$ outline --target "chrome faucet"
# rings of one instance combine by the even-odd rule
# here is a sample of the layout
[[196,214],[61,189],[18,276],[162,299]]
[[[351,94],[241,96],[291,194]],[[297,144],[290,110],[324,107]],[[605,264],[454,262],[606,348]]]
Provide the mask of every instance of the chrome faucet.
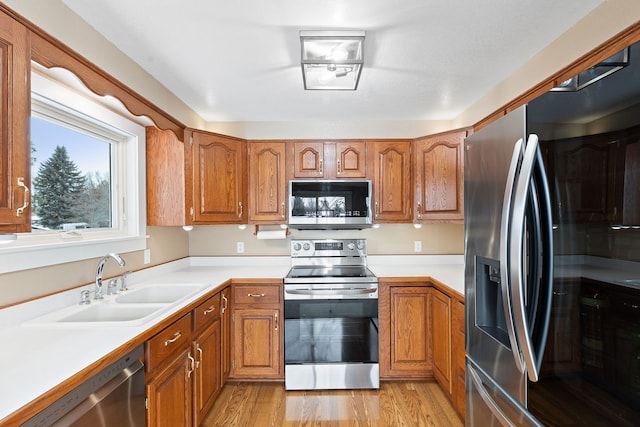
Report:
[[97,267],[95,283],[95,299],[103,299],[102,280],[102,276],[104,267],[109,258],[113,258],[121,267],[125,267],[125,262],[118,254],[114,253],[109,253],[103,257],[99,262]]

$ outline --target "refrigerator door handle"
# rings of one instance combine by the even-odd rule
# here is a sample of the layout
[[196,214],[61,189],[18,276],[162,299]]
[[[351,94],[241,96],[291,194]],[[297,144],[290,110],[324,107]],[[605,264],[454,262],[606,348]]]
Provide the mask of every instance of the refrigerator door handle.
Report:
[[509,273],[510,269],[509,260],[509,244],[511,231],[510,226],[513,213],[513,204],[514,192],[516,188],[516,181],[519,168],[523,154],[523,140],[521,137],[515,144],[510,165],[508,172],[502,209],[500,237],[500,264],[501,288],[503,307],[506,319],[506,327],[512,352],[517,369],[524,374],[525,365],[517,341],[512,307],[511,278]]
[[467,371],[472,382],[479,395],[486,405],[503,426],[508,427],[516,427],[516,426],[492,398],[487,391],[480,377],[471,366],[467,365]]
[[[537,134],[529,136],[516,188],[510,236],[510,257],[511,263],[509,267],[512,287],[516,333],[520,344],[529,379],[534,382],[538,382],[540,365],[542,354],[536,355],[536,350],[532,342],[532,336],[533,327],[529,323],[526,312],[526,280],[523,265],[526,256],[523,251],[525,235],[526,207],[527,199],[531,196],[529,192],[534,191],[535,185],[532,181],[536,161],[540,161]],[[548,303],[545,298],[542,309],[547,313],[549,308]],[[540,351],[543,351],[544,343],[542,343]],[[531,283],[532,286],[538,286],[538,283]],[[529,254],[529,256],[537,256],[537,254]],[[546,195],[549,189],[545,189]],[[531,237],[535,239],[541,236]],[[548,314],[546,320],[548,324]],[[544,329],[548,325],[543,325]],[[533,323],[535,318],[531,319]]]

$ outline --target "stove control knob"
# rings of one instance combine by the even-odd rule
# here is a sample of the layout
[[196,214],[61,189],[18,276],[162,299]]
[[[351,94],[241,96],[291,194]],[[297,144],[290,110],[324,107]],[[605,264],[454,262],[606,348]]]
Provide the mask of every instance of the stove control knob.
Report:
[[293,244],[293,247],[294,251],[299,251],[301,248],[301,244],[296,242],[296,243]]
[[306,242],[303,245],[303,249],[306,251],[308,251],[311,247],[310,243]]
[[364,249],[364,243],[362,242],[358,242],[357,247],[360,250]]
[[349,242],[347,246],[349,250],[354,250],[355,246],[355,245],[352,241],[350,244]]

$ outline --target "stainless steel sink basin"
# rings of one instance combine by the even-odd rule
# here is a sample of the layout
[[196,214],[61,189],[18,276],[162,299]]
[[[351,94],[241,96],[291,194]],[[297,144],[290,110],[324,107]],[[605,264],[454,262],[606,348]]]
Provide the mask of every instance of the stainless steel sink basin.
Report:
[[204,286],[192,284],[168,284],[166,285],[152,285],[131,290],[116,297],[114,302],[121,303],[172,303],[177,301],[200,290]]
[[127,305],[105,304],[97,304],[89,306],[69,315],[59,318],[56,322],[119,322],[128,322],[140,320],[149,316],[160,310],[163,306],[153,305]]

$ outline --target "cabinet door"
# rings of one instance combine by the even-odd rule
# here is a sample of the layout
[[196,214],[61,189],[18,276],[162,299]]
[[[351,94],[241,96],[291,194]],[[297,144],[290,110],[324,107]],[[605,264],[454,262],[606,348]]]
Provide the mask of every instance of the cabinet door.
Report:
[[280,328],[279,324],[280,310],[274,309],[239,308],[234,310],[233,320],[234,326],[234,350],[232,366],[232,377],[237,378],[281,378],[280,349]]
[[224,384],[229,376],[231,368],[231,301],[231,288],[228,287],[221,291],[221,327],[222,341],[221,346],[222,354],[221,358],[222,372],[222,383]]
[[186,220],[185,203],[184,145],[171,130],[162,131],[154,127],[146,127],[146,136],[147,216],[147,225],[154,226],[179,226],[184,225]]
[[211,133],[196,131],[191,131],[192,138],[188,147],[189,158],[191,162],[192,189],[193,222],[197,224],[218,223],[246,223],[247,219],[245,178],[246,170],[246,142],[242,140]]
[[194,350],[195,365],[194,378],[194,402],[195,406],[194,411],[195,425],[199,425],[202,420],[212,406],[222,387],[221,374],[221,321],[217,319],[193,342]]
[[389,290],[389,321],[388,325],[389,329],[389,367],[385,366],[382,372],[387,371],[390,376],[398,378],[425,377],[429,374],[431,369],[430,350],[428,340],[429,318],[428,287],[401,287],[391,286]]
[[412,218],[411,212],[412,198],[410,150],[411,146],[409,141],[376,141],[372,143],[373,147],[371,156],[374,169],[373,189],[374,195],[374,222],[410,222]]
[[611,180],[607,178],[613,173],[613,145],[608,144],[607,138],[599,135],[555,141],[553,146],[555,157],[555,167],[558,190],[560,194],[561,206],[561,214],[564,222],[572,221],[581,223],[590,222],[603,222],[607,219],[608,209],[607,199]]
[[186,350],[181,353],[170,363],[150,382],[146,386],[146,391],[148,402],[147,422],[149,427],[168,426],[192,426],[192,384],[191,377],[193,360],[189,352]]
[[414,142],[414,164],[415,186],[414,202],[415,210],[415,221],[420,222],[433,220],[462,221],[464,216],[463,207],[463,142],[467,132],[463,130],[419,139]]
[[284,223],[286,219],[286,197],[285,154],[286,150],[284,142],[251,142],[249,146],[249,222],[256,223],[265,221],[271,223]]
[[320,141],[297,141],[292,143],[293,166],[293,178],[325,178],[324,157],[324,142]]
[[29,33],[26,28],[5,14],[0,13],[0,144],[0,233],[27,232],[31,230],[30,185],[30,150],[29,131],[30,109],[30,48]]
[[465,362],[465,357],[466,353],[465,348],[465,308],[463,303],[459,301],[455,301],[452,305],[452,380],[453,384],[452,391],[452,399],[454,407],[460,416],[464,419],[465,415],[465,375],[466,371]]
[[343,142],[339,141],[335,143],[336,159],[336,178],[366,178],[366,142],[362,141]]
[[448,394],[452,393],[451,372],[451,298],[436,289],[431,289],[431,298],[432,324],[433,359],[433,367],[434,375],[439,383]]

